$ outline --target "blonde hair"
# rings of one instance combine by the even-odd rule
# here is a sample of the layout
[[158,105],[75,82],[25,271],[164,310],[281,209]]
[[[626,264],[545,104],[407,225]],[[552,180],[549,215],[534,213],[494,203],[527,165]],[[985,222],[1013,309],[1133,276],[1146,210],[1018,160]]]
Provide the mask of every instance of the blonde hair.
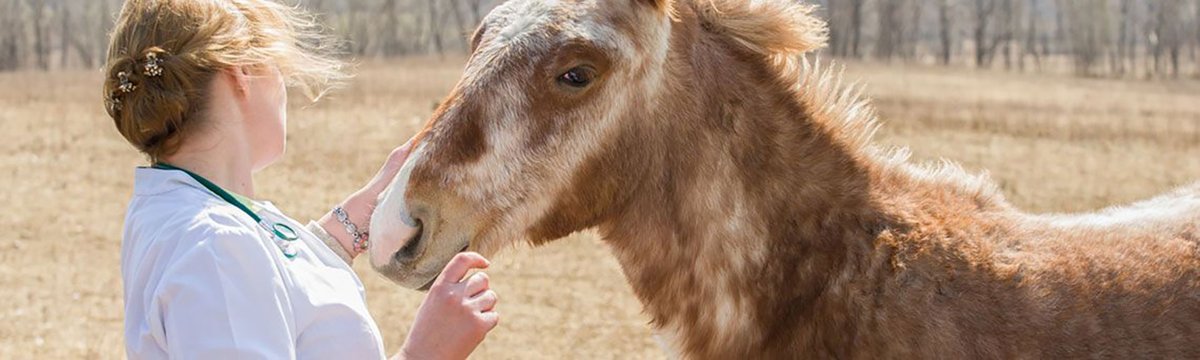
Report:
[[324,33],[324,29],[312,15],[301,9],[271,0],[128,0],[124,4],[110,39],[103,89],[106,109],[122,136],[154,161],[174,153],[185,136],[199,125],[208,104],[208,86],[219,71],[231,68],[273,65],[278,67],[289,85],[303,91],[313,102],[348,78],[345,64],[336,57],[342,45]]

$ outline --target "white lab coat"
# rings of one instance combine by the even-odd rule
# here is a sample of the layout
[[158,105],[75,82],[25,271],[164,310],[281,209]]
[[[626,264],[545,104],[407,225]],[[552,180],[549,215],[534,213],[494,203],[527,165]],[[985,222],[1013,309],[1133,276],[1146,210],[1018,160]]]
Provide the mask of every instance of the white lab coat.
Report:
[[283,223],[295,229],[300,237],[295,243],[300,252],[294,259],[287,259],[266,232],[247,215],[223,200],[181,171],[139,168],[135,172],[134,194],[126,216],[122,247],[122,275],[124,287],[126,352],[130,358],[229,359],[376,359],[384,357],[380,332],[367,310],[363,285],[351,268],[305,227],[284,215],[270,203],[260,202],[258,214],[267,221]]

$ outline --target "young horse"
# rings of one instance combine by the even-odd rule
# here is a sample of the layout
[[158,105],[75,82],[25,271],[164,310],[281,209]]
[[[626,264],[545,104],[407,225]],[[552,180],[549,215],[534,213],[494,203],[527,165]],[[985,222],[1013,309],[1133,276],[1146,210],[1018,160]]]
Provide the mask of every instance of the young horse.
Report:
[[[874,125],[872,111],[828,71],[819,70],[795,55],[824,45],[824,24],[810,16],[811,8],[789,0],[512,0],[493,11],[476,33],[465,75],[416,140],[416,148],[372,218],[372,264],[387,277],[412,289],[426,286],[453,254],[466,248],[491,255],[515,238],[539,245],[583,229],[598,228],[668,347],[689,358],[925,358],[1200,357],[1200,187],[1194,186],[1147,202],[1085,215],[1027,215],[1010,206],[986,178],[969,176],[954,166],[922,167],[907,162],[903,151],[886,152],[867,143]],[[396,230],[400,221],[423,228],[419,235],[401,239]]]

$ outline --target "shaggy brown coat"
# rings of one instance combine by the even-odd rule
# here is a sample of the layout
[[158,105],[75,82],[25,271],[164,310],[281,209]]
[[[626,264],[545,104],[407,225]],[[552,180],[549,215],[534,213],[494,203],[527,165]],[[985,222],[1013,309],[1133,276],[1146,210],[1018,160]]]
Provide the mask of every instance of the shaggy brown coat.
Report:
[[[688,78],[651,115],[670,137],[630,131],[576,177],[575,186],[555,213],[570,216],[580,208],[605,209],[598,224],[655,324],[676,332],[678,351],[690,358],[1047,358],[1092,357],[1197,358],[1200,352],[1200,190],[1194,186],[1141,205],[1078,216],[1031,216],[1015,210],[987,181],[968,176],[955,168],[923,169],[886,157],[863,142],[870,125],[868,110],[831,83],[837,79],[814,69],[789,70],[776,59],[739,45],[786,49],[787,32],[741,38],[701,30],[714,25],[685,5],[676,7],[671,60],[680,73],[706,74]],[[743,333],[723,334],[718,303],[732,301],[749,323]],[[738,200],[694,188],[714,173],[739,175],[720,180],[738,188]],[[740,243],[766,248],[765,255],[740,261],[699,261],[705,254],[739,256]],[[750,222],[727,237],[709,237],[735,210],[745,211]],[[575,229],[555,229],[554,225],[575,223],[548,217],[531,238],[549,240]],[[656,158],[629,157],[631,153],[663,155]]]
[[[1011,207],[986,177],[969,175],[953,165],[921,166],[910,164],[903,150],[886,151],[868,143],[875,123],[872,111],[832,73],[794,55],[823,45],[824,25],[810,16],[811,8],[783,0],[699,0],[691,1],[640,0],[672,18],[661,94],[633,101],[636,121],[624,121],[575,169],[544,215],[523,229],[535,245],[595,226],[609,245],[667,346],[688,358],[725,359],[806,358],[1200,358],[1200,186],[1192,186],[1139,204],[1082,215],[1030,215]],[[461,86],[433,119],[424,141],[429,145],[407,185],[409,201],[482,214],[483,219],[458,221],[478,230],[469,246],[489,252],[495,244],[479,240],[490,226],[513,218],[500,207],[448,195],[440,189],[457,184],[446,175],[480,161],[495,144],[488,144],[483,99],[468,100]],[[531,119],[554,118],[555,100],[533,94]],[[549,133],[532,131],[528,144],[546,143]]]

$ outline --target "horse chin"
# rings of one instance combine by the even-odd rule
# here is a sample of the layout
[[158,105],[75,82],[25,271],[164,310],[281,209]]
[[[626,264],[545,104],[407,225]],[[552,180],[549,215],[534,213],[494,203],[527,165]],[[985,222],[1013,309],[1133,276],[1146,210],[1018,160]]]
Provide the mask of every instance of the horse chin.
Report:
[[[459,253],[469,251],[469,244],[462,246],[460,249],[444,259],[444,260],[433,263],[434,265],[429,266],[425,269],[437,269],[429,271],[416,271],[405,279],[392,279],[402,286],[415,290],[424,292],[429,290],[437,279],[446,265],[450,262],[453,257]],[[420,274],[424,276],[414,276]],[[454,279],[455,282],[460,279]]]

